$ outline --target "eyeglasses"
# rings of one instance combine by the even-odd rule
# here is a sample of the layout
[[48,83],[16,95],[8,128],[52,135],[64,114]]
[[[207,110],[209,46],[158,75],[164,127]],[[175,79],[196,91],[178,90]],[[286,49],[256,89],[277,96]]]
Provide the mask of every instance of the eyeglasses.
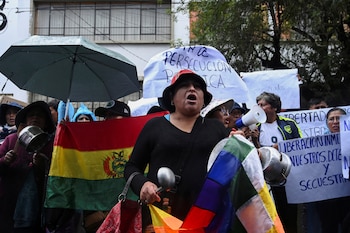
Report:
[[220,111],[224,116],[228,116],[229,115],[229,111],[226,107],[222,106],[223,107],[219,107],[221,108],[217,110]]

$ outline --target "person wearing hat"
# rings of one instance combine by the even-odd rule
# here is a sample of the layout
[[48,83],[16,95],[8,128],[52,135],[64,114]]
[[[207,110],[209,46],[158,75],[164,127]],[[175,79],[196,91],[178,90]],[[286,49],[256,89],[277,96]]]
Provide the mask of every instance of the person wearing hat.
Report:
[[6,136],[10,135],[9,134],[17,132],[17,128],[15,124],[15,119],[17,112],[23,108],[22,106],[15,102],[12,102],[8,103],[4,103],[0,105],[0,143],[2,143]]
[[223,100],[213,100],[209,103],[210,104],[203,109],[202,108],[201,115],[203,117],[217,119],[221,122],[223,123],[226,128],[229,128],[229,122],[230,124],[229,117],[229,113],[234,103],[233,99],[225,99]]
[[[212,96],[207,90],[207,86],[203,78],[190,70],[181,70],[173,76],[171,83],[163,92],[161,106],[171,113],[160,117],[155,117],[151,119],[146,123],[139,136],[128,161],[125,166],[124,175],[126,181],[133,172],[140,172],[141,174],[134,177],[131,184],[131,187],[135,194],[139,195],[141,201],[145,203],[152,203],[157,206],[167,205],[167,210],[174,216],[183,221],[201,189],[207,173],[207,162],[212,150],[217,143],[228,136],[227,130],[222,123],[215,119],[209,119],[203,118],[200,114],[201,109],[210,103]],[[157,189],[160,185],[157,178],[157,173],[160,167],[168,167],[173,171],[176,177],[176,184],[170,192],[162,192],[158,193]],[[150,219],[148,209],[144,207],[143,218],[143,228],[150,224]],[[143,175],[148,164],[149,169],[147,175]]]
[[76,112],[73,117],[73,122],[90,122],[95,121],[97,120],[95,114],[91,111],[82,103],[81,102],[80,106]]
[[98,107],[95,111],[95,115],[101,117],[102,117],[106,120],[115,119],[119,119],[125,117],[130,117],[130,107],[126,104],[123,102],[116,100],[112,100],[107,103],[106,107]]
[[[40,151],[34,153],[26,151],[26,147],[19,142],[18,134],[14,133],[6,137],[0,148],[0,226],[1,232],[15,232],[38,233],[44,232],[41,226],[42,207],[44,192],[45,175],[47,175],[50,160],[53,148],[53,137],[49,137],[47,142]],[[15,124],[20,132],[26,132],[26,126],[36,126],[49,135],[53,135],[55,131],[55,127],[48,104],[42,101],[38,101],[30,104],[18,112],[15,119]]]
[[245,109],[242,108],[239,104],[235,102],[232,107],[229,114],[230,115],[229,120],[230,122],[229,127],[234,128],[236,127],[236,121],[241,118],[245,113]]
[[236,125],[236,121],[241,118],[242,118],[246,111],[245,109],[241,107],[238,103],[235,102],[232,107],[229,113],[228,121],[229,121],[228,127],[237,132],[241,132],[242,135],[251,141],[251,136],[253,132],[246,126],[239,128]]
[[207,118],[216,119],[220,121],[227,128],[227,132],[228,132],[230,136],[232,136],[236,134],[239,134],[245,137],[246,137],[245,132],[243,131],[230,126],[232,123],[232,121],[229,113],[235,103],[234,103],[233,99],[226,99],[222,100],[212,100],[209,104],[209,105],[204,108],[201,112],[201,116]]

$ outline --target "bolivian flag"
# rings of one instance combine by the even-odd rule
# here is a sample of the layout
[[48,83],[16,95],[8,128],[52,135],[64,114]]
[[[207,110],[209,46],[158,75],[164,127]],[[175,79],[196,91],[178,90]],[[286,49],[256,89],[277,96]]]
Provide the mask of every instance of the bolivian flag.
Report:
[[257,151],[253,145],[242,136],[234,136],[219,143],[213,151],[213,161],[202,189],[196,201],[183,222],[179,224],[173,216],[165,215],[162,210],[150,207],[151,214],[154,227],[156,233],[177,233],[184,232],[188,233],[201,232],[230,232],[239,233],[244,232],[267,233],[283,233],[284,230],[278,215],[273,201],[270,195],[264,178],[260,160]]
[[[113,120],[92,122],[66,122],[58,125],[55,137],[52,159],[48,180],[45,207],[52,208],[65,208],[89,210],[109,210],[116,204],[118,195],[122,192],[125,182],[123,174],[125,164],[129,158],[137,138],[145,123],[151,118],[157,116],[164,115],[164,113],[156,113],[145,116],[125,118]],[[134,194],[128,198],[137,198]],[[131,189],[128,194],[132,193]]]

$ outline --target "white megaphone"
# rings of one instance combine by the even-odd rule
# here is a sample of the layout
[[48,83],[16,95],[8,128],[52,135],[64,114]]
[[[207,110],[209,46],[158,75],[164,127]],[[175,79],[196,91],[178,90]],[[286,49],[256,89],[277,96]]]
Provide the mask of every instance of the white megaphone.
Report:
[[266,113],[265,112],[260,106],[256,105],[254,105],[251,110],[236,121],[236,126],[237,128],[241,128],[245,126],[249,126],[258,123],[265,123],[267,119]]

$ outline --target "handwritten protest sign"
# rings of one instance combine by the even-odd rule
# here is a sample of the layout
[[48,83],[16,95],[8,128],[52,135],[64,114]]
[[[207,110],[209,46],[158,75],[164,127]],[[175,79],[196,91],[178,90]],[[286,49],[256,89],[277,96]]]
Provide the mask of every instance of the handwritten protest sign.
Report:
[[279,96],[280,96],[282,104],[282,108],[287,109],[296,109],[300,108],[300,98],[299,83],[297,75],[297,69],[282,69],[280,70],[272,70],[251,72],[247,73],[241,72],[240,75],[242,76],[243,80],[249,88],[249,100],[250,101],[246,102],[248,108],[250,108],[256,104],[256,97],[265,91],[274,93]]
[[287,199],[289,203],[304,203],[329,199],[341,197],[350,195],[350,181],[344,178],[342,172],[342,161],[340,139],[340,133],[304,138],[303,138],[284,141],[279,143],[279,150],[290,156],[292,163],[292,167],[285,186],[286,188]]
[[[327,112],[332,108],[322,108],[324,109],[308,110],[294,111],[286,112],[282,112],[277,115],[279,115],[293,119],[298,125],[300,128],[302,132],[303,138],[307,137],[311,137],[320,135],[324,135],[328,131],[326,121],[326,116]],[[350,106],[340,106],[348,113],[346,114],[350,115]]]
[[341,118],[340,119],[340,133],[341,141],[342,161],[342,173],[344,177],[345,178],[349,179],[350,156],[350,145],[349,141],[350,135],[350,114],[339,117]]
[[197,45],[193,46],[186,46],[170,49],[156,55],[150,59],[144,70],[143,94],[143,98],[162,97],[163,90],[171,83],[171,80],[175,73],[182,69],[189,69],[200,75],[206,81],[208,90],[214,97],[216,99],[233,99],[237,102],[244,103],[248,101],[248,89],[246,85],[236,72],[227,62],[224,56],[219,51],[212,47],[201,45]]

